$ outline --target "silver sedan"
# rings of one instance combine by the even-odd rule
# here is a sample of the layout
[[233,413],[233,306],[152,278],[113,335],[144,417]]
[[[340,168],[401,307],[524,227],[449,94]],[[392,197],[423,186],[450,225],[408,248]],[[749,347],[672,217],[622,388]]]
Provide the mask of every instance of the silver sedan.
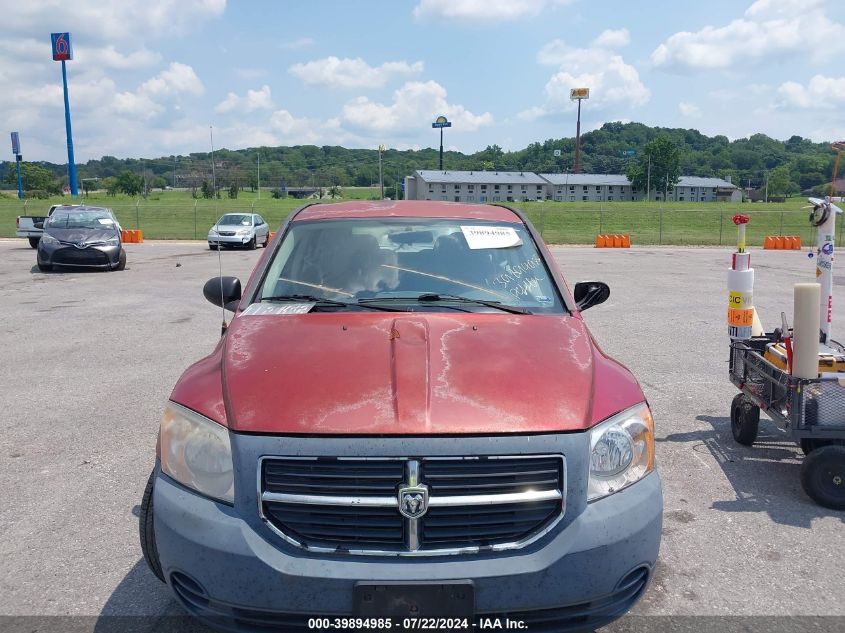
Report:
[[209,249],[216,250],[221,246],[228,247],[242,247],[254,249],[259,245],[266,246],[269,241],[269,226],[260,215],[251,213],[229,213],[222,216],[211,228],[208,233],[208,241]]

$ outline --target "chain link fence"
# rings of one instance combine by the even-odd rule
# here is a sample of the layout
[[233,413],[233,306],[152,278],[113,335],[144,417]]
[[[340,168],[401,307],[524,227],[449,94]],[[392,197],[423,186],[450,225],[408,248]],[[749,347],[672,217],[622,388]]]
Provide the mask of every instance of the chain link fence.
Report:
[[[748,245],[761,246],[766,235],[793,235],[801,237],[802,245],[815,244],[817,231],[808,223],[808,210],[802,209],[803,199],[792,199],[789,205],[735,204],[717,203],[664,205],[641,203],[510,203],[523,211],[549,244],[593,244],[598,234],[630,234],[632,245],[733,245],[736,240],[736,230],[731,218],[737,213],[749,215]],[[261,214],[271,227],[277,228],[289,214],[307,200],[263,198],[243,201],[226,199],[148,200],[95,200],[92,204],[111,207],[124,229],[141,229],[146,239],[205,239],[208,230],[222,214],[230,212],[252,212]],[[3,200],[0,206],[0,236],[14,236],[16,215],[44,215],[49,204],[30,204],[24,213],[19,203]],[[845,222],[844,218],[838,222],[836,245],[841,246]]]

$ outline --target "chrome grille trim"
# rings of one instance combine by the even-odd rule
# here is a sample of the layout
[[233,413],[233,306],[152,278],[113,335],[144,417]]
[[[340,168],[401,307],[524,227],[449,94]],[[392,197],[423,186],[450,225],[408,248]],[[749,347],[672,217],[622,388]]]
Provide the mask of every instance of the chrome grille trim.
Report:
[[404,519],[406,530],[406,550],[344,547],[340,546],[330,547],[305,543],[295,538],[276,527],[264,513],[264,503],[283,503],[334,507],[345,506],[396,508],[398,514],[398,497],[375,496],[303,495],[267,492],[263,490],[263,461],[277,459],[315,462],[326,457],[267,455],[259,457],[257,475],[259,517],[272,531],[288,543],[313,553],[377,556],[434,556],[468,554],[513,550],[525,547],[544,537],[560,523],[566,512],[566,488],[568,480],[565,456],[558,454],[534,455],[446,456],[416,458],[402,457],[342,457],[332,458],[341,461],[393,461],[405,463],[405,480],[397,483],[397,490],[400,485],[416,485],[420,479],[420,466],[430,460],[471,461],[517,459],[559,459],[561,464],[561,486],[554,490],[528,491],[521,493],[439,496],[429,497],[428,507],[492,506],[507,504],[549,501],[560,501],[560,512],[542,529],[521,540],[480,546],[453,547],[421,549],[419,524],[422,519]]

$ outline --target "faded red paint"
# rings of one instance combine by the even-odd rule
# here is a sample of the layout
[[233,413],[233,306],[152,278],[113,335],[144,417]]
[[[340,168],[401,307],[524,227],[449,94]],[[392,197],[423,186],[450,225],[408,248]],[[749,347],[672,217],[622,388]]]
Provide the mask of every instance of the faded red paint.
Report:
[[[626,369],[603,356],[594,346],[584,322],[574,317],[486,314],[420,313],[404,316],[382,313],[320,313],[291,316],[236,317],[230,327],[221,357],[219,352],[189,369],[173,393],[174,399],[241,432],[344,435],[369,434],[423,435],[428,434],[486,434],[569,431],[586,429],[615,412],[644,400],[638,385]],[[226,415],[215,402],[225,374]]]
[[[236,316],[214,353],[187,369],[174,389],[170,398],[236,431],[273,434],[354,435],[498,434],[578,431],[587,429],[621,410],[646,400],[629,370],[600,351],[579,315],[540,315],[445,313],[330,312],[299,315]],[[521,222],[512,211],[496,206],[428,202],[374,203],[358,202],[307,207],[293,221],[349,217],[387,216],[469,218],[509,222]],[[570,294],[558,269],[553,267],[553,274],[565,296]]]

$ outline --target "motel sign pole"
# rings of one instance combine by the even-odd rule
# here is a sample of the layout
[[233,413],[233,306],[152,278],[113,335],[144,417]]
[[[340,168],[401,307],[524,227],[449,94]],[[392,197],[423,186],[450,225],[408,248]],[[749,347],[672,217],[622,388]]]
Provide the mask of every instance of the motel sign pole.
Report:
[[69,106],[66,67],[66,60],[72,60],[72,53],[70,33],[51,33],[53,61],[61,61],[64,98],[68,161],[68,176],[71,195],[74,197],[78,197],[77,174],[74,156],[71,122]]
[[440,128],[440,144],[439,163],[439,167],[440,171],[443,171],[443,128],[447,127],[451,127],[452,124],[445,118],[447,117],[440,115],[432,124],[432,128]]
[[580,126],[581,100],[589,98],[589,88],[576,88],[570,90],[570,99],[578,102],[577,111],[576,143],[575,150],[574,173],[576,174],[580,173]]

